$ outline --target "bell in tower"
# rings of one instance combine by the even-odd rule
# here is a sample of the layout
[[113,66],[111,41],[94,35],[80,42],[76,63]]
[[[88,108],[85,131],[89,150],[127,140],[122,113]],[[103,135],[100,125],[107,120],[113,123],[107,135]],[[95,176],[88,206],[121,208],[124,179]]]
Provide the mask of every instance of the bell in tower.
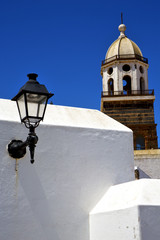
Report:
[[154,90],[148,90],[148,59],[143,56],[141,51],[137,45],[125,35],[126,27],[123,23],[119,27],[120,34],[117,40],[112,43],[108,50],[104,61],[102,61],[101,72],[102,77],[103,89],[101,96],[101,111],[106,114],[130,128],[132,129],[134,137],[134,150],[147,149],[158,149],[156,126],[154,118],[154,102],[155,98],[154,94]]

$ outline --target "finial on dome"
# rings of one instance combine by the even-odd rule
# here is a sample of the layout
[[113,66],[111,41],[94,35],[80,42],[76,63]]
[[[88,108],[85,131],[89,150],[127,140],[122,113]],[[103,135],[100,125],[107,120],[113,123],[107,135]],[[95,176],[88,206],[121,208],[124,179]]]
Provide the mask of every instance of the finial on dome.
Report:
[[126,27],[123,23],[123,14],[121,11],[121,23],[118,28],[120,32],[120,34],[119,38],[125,37],[125,33]]

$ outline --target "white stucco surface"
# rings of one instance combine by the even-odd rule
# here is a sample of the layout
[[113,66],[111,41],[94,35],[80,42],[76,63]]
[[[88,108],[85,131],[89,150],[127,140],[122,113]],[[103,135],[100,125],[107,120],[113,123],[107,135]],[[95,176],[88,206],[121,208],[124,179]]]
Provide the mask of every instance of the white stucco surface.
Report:
[[50,105],[48,106],[44,122],[35,130],[39,138],[35,154],[35,164],[30,164],[28,149],[25,157],[19,161],[16,167],[16,160],[10,158],[7,151],[7,145],[13,139],[25,140],[29,131],[20,123],[17,108],[15,102],[0,99],[0,133],[1,131],[0,143],[0,240],[16,240],[21,239],[26,240],[30,239],[35,240],[90,240],[89,225],[89,213],[100,200],[110,186],[132,180],[134,179],[133,144],[132,145],[133,138],[131,130],[96,110],[81,109]]
[[140,150],[134,151],[134,158],[135,166],[137,166],[140,174],[140,178],[145,178],[160,179],[160,149],[151,149],[149,150]]
[[160,193],[159,189],[160,185],[160,180],[150,179],[141,179],[141,180],[129,182],[112,186],[110,188],[100,201],[91,212],[91,214],[92,214],[109,211],[118,210],[135,206],[136,205],[160,205]]
[[[114,120],[97,110],[87,109],[81,108],[77,108],[61,106],[52,105],[48,105],[47,108],[44,120],[41,124],[50,125],[63,126],[80,127],[84,128],[103,129],[115,130],[115,129],[119,131],[131,132],[131,130],[125,126]],[[13,101],[8,100],[4,99],[0,99],[0,120],[5,121],[21,122],[20,121],[20,120],[17,107],[15,102]]]
[[[90,240],[109,240],[116,240],[120,239],[127,240],[142,240],[140,234],[140,227],[138,221],[139,214],[139,210],[137,206],[135,206],[135,207],[122,209],[120,210],[105,212],[98,213],[90,216]],[[146,240],[150,240],[148,239],[143,239]]]
[[160,221],[159,215],[160,211],[160,180],[150,179],[142,179],[122,184],[110,187],[110,188],[104,196],[96,206],[91,212],[90,217],[90,232],[91,240],[105,240],[107,235],[108,239],[126,239],[135,240],[133,239],[142,240],[160,240],[160,227],[159,229]]

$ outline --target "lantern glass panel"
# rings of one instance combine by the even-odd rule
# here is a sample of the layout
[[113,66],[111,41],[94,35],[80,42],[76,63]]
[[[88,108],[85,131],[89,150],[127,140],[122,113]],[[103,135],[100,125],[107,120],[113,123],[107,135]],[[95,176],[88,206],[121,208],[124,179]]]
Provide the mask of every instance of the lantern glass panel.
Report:
[[27,93],[26,96],[27,103],[28,115],[28,120],[31,122],[38,122],[43,119],[44,112],[46,103],[47,103],[47,98],[48,100],[47,96],[43,95],[35,94],[31,93]]
[[43,103],[40,103],[39,108],[39,114],[38,112],[40,118],[41,116],[43,119],[44,115],[45,109],[48,99],[45,95],[45,99],[43,99]]
[[24,94],[22,95],[17,99],[17,103],[20,116],[21,120],[26,117],[26,109],[25,102],[25,98]]

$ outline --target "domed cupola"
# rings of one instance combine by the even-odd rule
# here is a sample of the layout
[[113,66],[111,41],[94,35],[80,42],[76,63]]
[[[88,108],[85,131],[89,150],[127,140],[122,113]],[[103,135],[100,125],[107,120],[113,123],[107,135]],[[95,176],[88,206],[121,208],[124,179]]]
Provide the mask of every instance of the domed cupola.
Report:
[[[119,27],[120,34],[119,38],[115,41],[113,43],[109,48],[106,55],[105,59],[108,59],[113,57],[116,56],[122,57],[122,55],[124,59],[126,57],[128,58],[128,55],[134,56],[139,55],[143,60],[143,56],[141,50],[139,48],[133,41],[126,37],[125,33],[126,27],[124,24],[121,24]],[[126,54],[127,56],[125,56]]]
[[128,38],[125,33],[126,27],[123,23],[119,27],[120,34],[117,40],[112,43],[107,52],[104,60],[102,61],[101,70],[103,89],[101,96],[101,111],[112,117],[118,121],[124,124],[133,130],[134,136],[134,148],[136,149],[140,145],[142,149],[156,148],[158,146],[157,143],[156,126],[154,122],[154,116],[153,103],[155,98],[153,90],[148,90],[148,59],[143,56],[141,51],[137,44]]
[[103,92],[110,95],[114,94],[114,95],[134,93],[138,94],[138,91],[144,91],[148,90],[148,59],[143,57],[142,53],[139,47],[131,40],[125,35],[126,27],[123,23],[119,27],[120,35],[117,40],[114,41],[109,48],[106,54],[105,59],[102,63],[101,70],[101,74],[103,78]]

